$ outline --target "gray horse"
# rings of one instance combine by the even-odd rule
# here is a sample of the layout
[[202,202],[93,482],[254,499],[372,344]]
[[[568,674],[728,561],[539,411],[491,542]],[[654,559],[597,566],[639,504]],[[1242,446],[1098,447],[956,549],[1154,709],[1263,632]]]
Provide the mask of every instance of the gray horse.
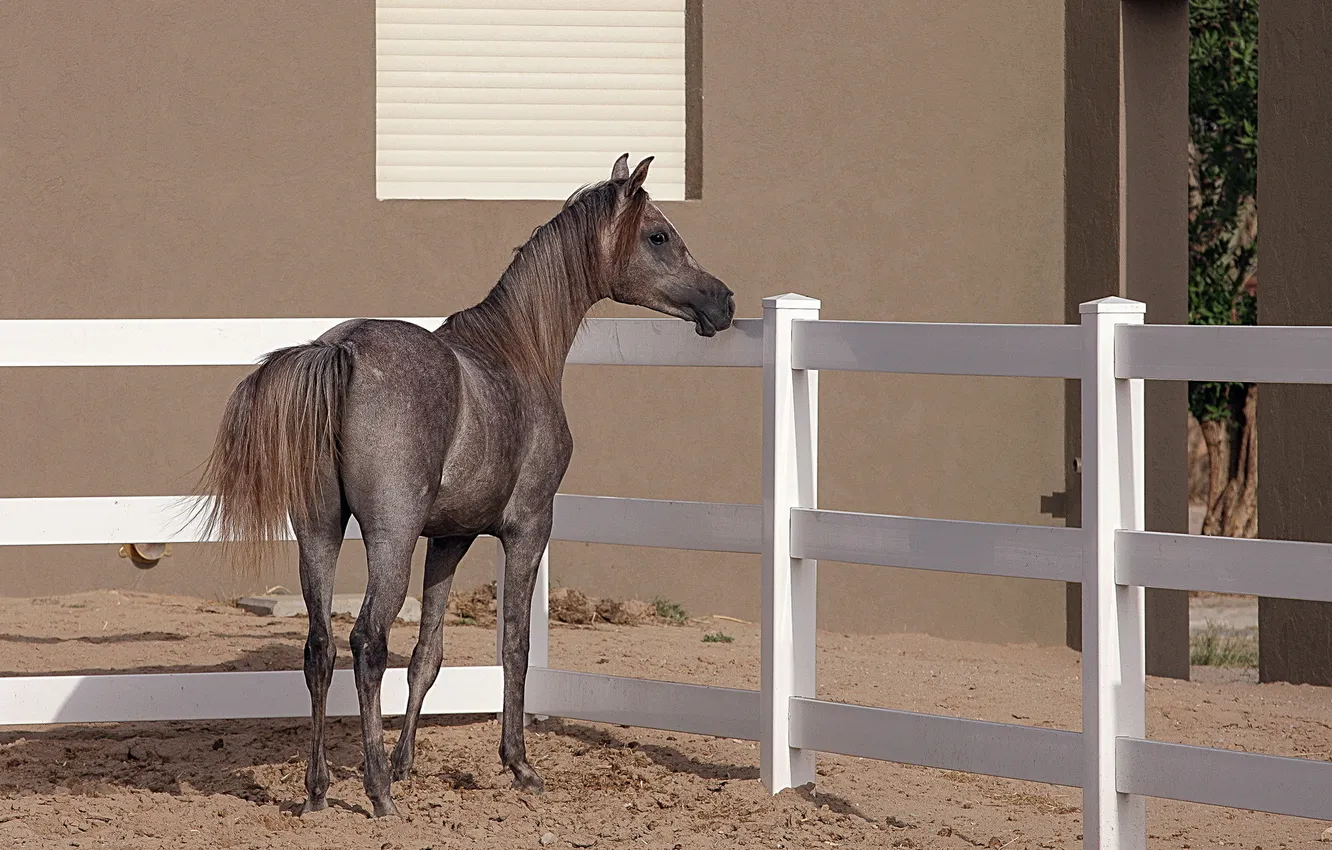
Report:
[[[337,559],[350,516],[358,518],[370,568],[366,595],[350,637],[365,752],[364,785],[377,817],[394,813],[390,781],[408,776],[413,763],[415,734],[424,696],[437,676],[443,653],[442,623],[456,566],[479,534],[496,535],[505,551],[503,718],[500,757],[519,789],[539,794],[544,783],[526,759],[523,725],[530,608],[539,562],[552,530],[553,501],[574,447],[561,398],[562,369],[578,328],[589,307],[606,297],[692,321],[705,338],[730,326],[734,311],[733,292],[697,264],[676,231],[644,191],[650,156],[629,173],[627,154],[615,162],[610,179],[580,190],[519,249],[498,283],[480,304],[452,316],[434,333],[399,321],[355,320],[341,324],[311,343],[274,351],[232,392],[202,482],[207,525],[221,540],[242,544],[244,563],[258,565],[290,522],[299,543],[300,579],[310,618],[303,665],[311,698],[313,730],[303,813],[324,809],[330,780],[324,745],[326,701],[336,658],[330,616]],[[383,744],[380,687],[388,659],[387,634],[407,594],[412,553],[421,536],[428,540],[420,633],[409,667],[409,696],[404,725],[389,766]]]

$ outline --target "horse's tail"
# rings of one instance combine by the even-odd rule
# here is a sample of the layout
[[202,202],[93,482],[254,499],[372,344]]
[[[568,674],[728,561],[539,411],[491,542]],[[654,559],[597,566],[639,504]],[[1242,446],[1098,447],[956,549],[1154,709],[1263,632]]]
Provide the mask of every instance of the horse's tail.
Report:
[[329,459],[336,465],[344,399],[352,365],[352,352],[346,344],[317,342],[276,350],[265,357],[260,366],[237,386],[228,401],[213,449],[200,482],[199,494],[206,497],[198,506],[208,537],[227,543],[228,561],[248,572],[259,573],[272,553],[272,543],[286,537],[289,514],[293,522],[306,521],[317,503]]

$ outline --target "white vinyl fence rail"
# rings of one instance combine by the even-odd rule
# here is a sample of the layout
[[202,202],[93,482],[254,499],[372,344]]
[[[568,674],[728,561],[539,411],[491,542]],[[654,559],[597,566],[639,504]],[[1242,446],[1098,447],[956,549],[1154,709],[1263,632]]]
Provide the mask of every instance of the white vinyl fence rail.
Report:
[[[1332,545],[1153,533],[1143,531],[1143,380],[1332,382],[1332,328],[1145,326],[1143,304],[1113,297],[1083,304],[1081,326],[892,323],[819,320],[819,301],[786,294],[765,300],[763,320],[742,320],[716,339],[700,340],[685,321],[598,319],[586,322],[569,360],[576,364],[760,367],[764,383],[762,505],[744,505],[559,495],[554,539],[755,554],[762,556],[762,682],[759,692],[572,672],[547,667],[546,581],[536,596],[527,707],[537,714],[759,741],[762,782],[773,792],[815,780],[813,755],[828,752],[1084,788],[1084,847],[1138,850],[1146,846],[1144,797],[1151,796],[1315,818],[1332,818],[1332,763],[1166,743],[1145,739],[1143,587],[1163,587],[1332,601]],[[1083,732],[976,721],[816,699],[815,640],[816,574],[819,559],[917,569],[1082,582],[1084,642]],[[827,511],[817,508],[818,372],[829,370],[1065,378],[1082,381],[1083,529],[1070,529]],[[0,677],[0,724],[24,724],[306,716],[310,706],[301,671]],[[312,338],[336,323],[333,319],[263,320],[0,320],[0,367],[252,364],[269,349]],[[0,499],[0,546],[201,541],[198,530],[182,526],[179,497]],[[498,666],[445,668],[425,703],[428,713],[475,713],[501,710],[502,680]],[[351,671],[339,670],[330,693],[329,714],[357,715]],[[385,712],[402,712],[406,698],[406,670],[389,670],[382,687]],[[432,328],[440,319],[409,319]]]

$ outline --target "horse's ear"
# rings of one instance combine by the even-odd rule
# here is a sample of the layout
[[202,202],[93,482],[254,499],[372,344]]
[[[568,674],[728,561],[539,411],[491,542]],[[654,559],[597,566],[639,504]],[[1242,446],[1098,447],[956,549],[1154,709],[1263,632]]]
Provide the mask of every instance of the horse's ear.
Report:
[[622,190],[622,196],[626,199],[632,198],[643,186],[647,177],[649,165],[653,161],[654,157],[650,156],[640,162],[629,177]]
[[629,154],[624,152],[616,161],[613,166],[610,180],[626,179],[629,177],[628,162]]

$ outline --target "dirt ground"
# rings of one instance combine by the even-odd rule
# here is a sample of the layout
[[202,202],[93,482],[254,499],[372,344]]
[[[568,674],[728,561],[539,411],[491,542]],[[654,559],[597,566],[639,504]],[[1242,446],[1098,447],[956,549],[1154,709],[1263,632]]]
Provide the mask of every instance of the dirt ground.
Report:
[[[308,720],[138,724],[0,729],[0,847],[247,848],[371,848],[377,850],[471,847],[713,848],[742,847],[1072,848],[1080,846],[1079,790],[833,756],[820,756],[817,788],[768,797],[759,782],[754,743],[560,720],[543,721],[528,733],[529,751],[549,790],[538,798],[511,791],[497,761],[498,727],[492,716],[430,719],[421,730],[416,776],[394,787],[402,818],[371,821],[360,782],[359,727],[352,717],[331,722],[329,743],[333,781],[330,810],[302,819],[291,813],[301,800]],[[260,618],[219,602],[107,592],[57,598],[0,601],[0,668],[7,674],[130,671],[300,669],[304,620]],[[960,643],[915,635],[861,637],[822,633],[818,649],[821,697],[978,719],[1070,729],[1079,727],[1079,657],[1066,649]],[[1148,731],[1155,739],[1316,758],[1332,755],[1332,692],[1306,686],[1254,685],[1249,671],[1197,669],[1195,682],[1150,681]],[[552,626],[551,663],[569,669],[757,688],[759,637],[756,625],[704,617],[680,626]],[[1327,823],[1161,801],[1149,801],[1151,848],[1315,846]],[[459,624],[446,629],[447,664],[491,663],[493,631]],[[392,664],[404,666],[415,640],[414,628],[399,623],[392,637]],[[338,622],[340,665],[349,663],[348,622]],[[701,640],[720,630],[734,642]]]

